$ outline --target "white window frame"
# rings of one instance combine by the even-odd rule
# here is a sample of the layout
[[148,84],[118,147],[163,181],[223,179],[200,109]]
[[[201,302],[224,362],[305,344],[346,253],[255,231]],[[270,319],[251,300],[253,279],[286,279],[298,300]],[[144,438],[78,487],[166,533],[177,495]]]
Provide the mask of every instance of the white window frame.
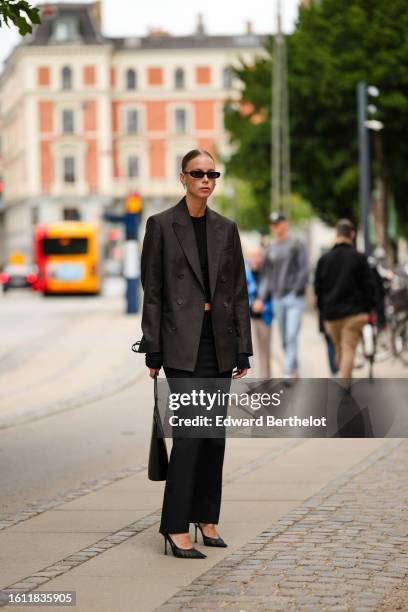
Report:
[[[179,66],[174,69],[173,76],[173,88],[178,91],[181,90],[181,91],[186,90],[186,70],[180,66]],[[177,74],[180,70],[182,74],[183,82],[182,86],[177,86]]]
[[[75,155],[70,153],[71,154],[63,154],[61,161],[62,163],[62,167],[61,171],[62,179],[63,184],[73,186],[77,184],[78,180],[78,176],[77,167],[78,163]],[[65,161],[68,160],[73,160],[73,173],[74,181],[68,181],[65,179],[66,175],[66,170]]]
[[[72,67],[68,65],[64,64],[60,69],[60,89],[63,91],[72,91],[74,88],[74,72]],[[70,87],[64,87],[64,70],[67,69],[70,71]]]
[[[75,111],[72,107],[63,107],[60,112],[60,133],[64,135],[71,135],[71,136],[77,133],[76,126],[77,128],[77,119]],[[72,125],[73,127],[72,131],[65,131],[64,126],[64,114],[69,112],[72,114]]]
[[[86,158],[87,146],[85,141],[73,136],[63,138],[55,139],[52,145],[52,152],[55,172],[54,179],[51,189],[51,193],[56,196],[75,195],[81,196],[89,193],[89,186],[86,181]],[[64,178],[63,157],[75,157],[75,183],[65,183]]]
[[[234,76],[233,69],[232,65],[228,64],[228,65],[224,66],[222,70],[222,76],[221,74],[222,82],[222,89],[229,91],[233,89],[234,83]],[[230,81],[229,85],[226,84],[226,75],[228,71],[230,75],[230,77],[229,75]]]
[[[129,153],[126,158],[126,178],[129,180],[138,180],[140,177],[141,171],[140,173],[141,167],[140,157],[138,154],[134,153]],[[137,160],[137,174],[135,175],[131,175],[129,171],[130,169],[130,160],[133,159]]]
[[[125,73],[125,90],[128,91],[137,91],[138,87],[138,73],[135,68],[131,67],[127,67]],[[128,75],[129,71],[133,71],[135,79],[135,85],[133,88],[129,88],[128,85]]]
[[[132,138],[138,137],[145,131],[145,127],[144,114],[142,105],[138,104],[127,104],[122,107],[121,113],[121,133],[125,136]],[[130,111],[133,110],[137,112],[137,131],[128,133],[127,129],[128,125],[128,111]]]
[[[185,105],[178,104],[173,106],[171,110],[172,118],[172,133],[179,135],[184,135],[188,134],[190,127],[190,117],[189,108]],[[177,118],[176,118],[178,110],[183,110],[185,114],[185,128],[182,132],[177,129]]]

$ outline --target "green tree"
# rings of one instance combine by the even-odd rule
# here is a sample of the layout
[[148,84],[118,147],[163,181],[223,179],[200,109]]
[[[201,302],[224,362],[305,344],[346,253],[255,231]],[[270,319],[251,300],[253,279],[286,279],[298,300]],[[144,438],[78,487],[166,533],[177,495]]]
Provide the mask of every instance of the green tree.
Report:
[[9,26],[11,22],[18,28],[19,32],[22,36],[32,32],[32,25],[41,23],[39,12],[39,9],[30,5],[26,0],[0,0],[0,27]]
[[[408,150],[408,16],[405,0],[321,0],[301,9],[297,26],[293,34],[287,37],[288,55],[292,177],[293,187],[308,201],[323,220],[332,223],[338,216],[349,216],[358,220],[358,151],[356,105],[356,86],[361,79],[379,88],[380,95],[376,102],[378,112],[375,117],[384,123],[384,130],[371,139],[373,186],[382,187],[384,201],[393,198],[401,228],[408,225],[408,174],[405,169]],[[243,64],[236,73],[243,83],[242,101],[253,104],[252,114],[243,116],[233,104],[226,104],[225,121],[236,149],[227,166],[228,174],[242,176],[244,167],[250,183],[257,176],[253,189],[258,206],[267,211],[269,204],[270,158],[271,46],[268,42],[269,57],[258,60],[254,67]],[[253,118],[263,114],[264,122],[253,124]]]

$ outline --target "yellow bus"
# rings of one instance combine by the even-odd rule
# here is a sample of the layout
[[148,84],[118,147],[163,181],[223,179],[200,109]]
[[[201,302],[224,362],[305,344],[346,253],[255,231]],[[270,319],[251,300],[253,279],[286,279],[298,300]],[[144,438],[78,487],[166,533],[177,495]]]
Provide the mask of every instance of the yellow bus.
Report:
[[101,282],[100,276],[99,261],[98,229],[96,224],[87,223],[76,221],[65,221],[59,223],[55,223],[37,226],[34,235],[34,256],[38,271],[38,278],[35,288],[45,294],[60,293],[76,293],[99,294]]

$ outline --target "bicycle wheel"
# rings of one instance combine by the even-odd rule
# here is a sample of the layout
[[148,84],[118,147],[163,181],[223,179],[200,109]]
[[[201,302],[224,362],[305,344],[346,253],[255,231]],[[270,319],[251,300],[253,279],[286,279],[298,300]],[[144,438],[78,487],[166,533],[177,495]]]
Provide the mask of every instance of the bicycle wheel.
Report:
[[393,353],[393,342],[390,330],[388,326],[376,331],[375,346],[374,360],[376,363],[384,361],[392,357]]
[[396,323],[394,331],[393,338],[393,342],[395,354],[401,361],[404,365],[408,365],[408,316]]

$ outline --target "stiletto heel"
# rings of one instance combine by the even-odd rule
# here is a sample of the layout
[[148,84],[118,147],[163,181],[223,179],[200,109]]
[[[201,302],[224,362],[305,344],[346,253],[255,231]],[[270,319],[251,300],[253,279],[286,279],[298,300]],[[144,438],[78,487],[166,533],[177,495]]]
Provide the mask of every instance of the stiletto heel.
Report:
[[163,534],[165,542],[165,554],[167,554],[167,542],[169,542],[173,555],[178,558],[197,559],[201,559],[206,558],[206,555],[202,553],[198,550],[193,547],[188,549],[185,549],[178,547],[168,534]]
[[195,524],[195,542],[196,544],[198,540],[197,537],[197,524]]
[[216,547],[227,547],[227,545],[224,540],[220,537],[215,538],[211,537],[205,535],[202,528],[199,523],[195,523],[195,527],[196,539],[197,542],[197,529],[201,529],[200,530],[203,540],[203,544],[207,546]]

